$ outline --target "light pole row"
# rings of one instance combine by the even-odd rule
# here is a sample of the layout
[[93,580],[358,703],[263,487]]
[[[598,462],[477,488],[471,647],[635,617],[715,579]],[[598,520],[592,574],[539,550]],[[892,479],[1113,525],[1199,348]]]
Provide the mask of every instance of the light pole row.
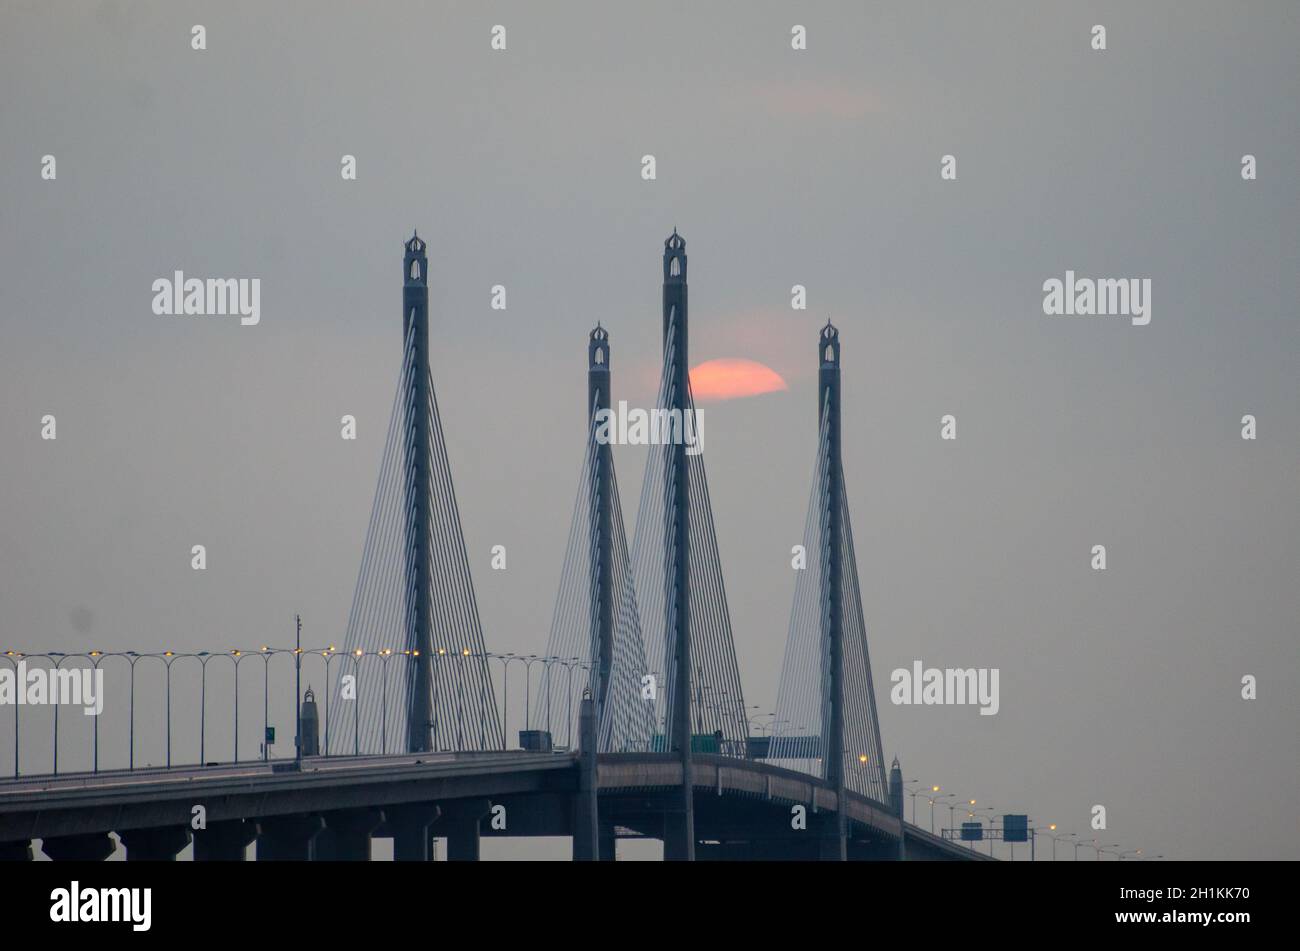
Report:
[[[206,764],[207,690],[208,664],[221,659],[230,662],[233,675],[233,762],[240,762],[240,667],[251,658],[260,658],[263,664],[263,738],[260,759],[269,760],[270,661],[279,654],[294,657],[295,681],[300,678],[302,658],[316,656],[323,659],[327,686],[324,697],[322,753],[331,755],[330,685],[334,683],[334,663],[339,660],[357,676],[358,693],[363,658],[378,658],[381,664],[381,748],[387,753],[388,685],[388,662],[394,657],[418,658],[420,651],[389,649],[340,651],[334,646],[312,648],[267,646],[251,649],[233,648],[227,651],[142,651],[28,652],[5,650],[0,657],[13,670],[17,691],[26,690],[26,683],[17,683],[21,664],[40,662],[49,671],[58,671],[80,659],[93,671],[108,669],[109,662],[125,664],[128,672],[128,770],[135,770],[136,735],[136,669],[142,662],[160,663],[164,681],[165,766],[173,766],[172,709],[172,667],[183,662],[196,662],[200,669],[200,735],[199,764]],[[501,661],[504,698],[503,720],[508,713],[509,667],[515,660],[525,667],[525,725],[531,726],[532,666],[542,665],[539,689],[546,690],[547,728],[551,725],[552,668],[565,668],[565,689],[567,697],[566,744],[572,744],[574,668],[589,672],[591,665],[578,658],[448,651],[441,647],[437,652],[439,662],[447,658],[497,660]],[[21,776],[21,704],[14,703],[12,776]],[[52,775],[59,775],[60,703],[53,702]],[[92,772],[100,771],[100,716],[93,717]],[[359,695],[354,698],[354,755],[359,755]],[[295,701],[297,728],[295,758],[301,741],[301,699]],[[503,730],[502,749],[506,746]]]

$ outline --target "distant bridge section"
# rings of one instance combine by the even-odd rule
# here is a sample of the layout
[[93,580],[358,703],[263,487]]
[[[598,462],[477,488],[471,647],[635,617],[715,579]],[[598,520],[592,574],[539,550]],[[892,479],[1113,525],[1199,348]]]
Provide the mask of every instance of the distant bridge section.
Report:
[[[108,832],[118,833],[129,860],[169,860],[193,841],[195,860],[243,860],[247,846],[256,841],[258,860],[369,859],[372,837],[392,837],[395,859],[427,860],[433,837],[447,838],[449,858],[476,859],[483,836],[573,836],[581,786],[579,754],[512,751],[305,758],[299,770],[291,761],[44,776],[0,782],[0,858],[31,859],[37,839],[48,857],[58,860],[106,859],[115,849]],[[730,858],[765,859],[815,857],[819,830],[828,823],[838,828],[837,792],[820,779],[761,763],[700,754],[692,771],[701,859]],[[670,754],[604,754],[596,760],[600,816],[610,838],[661,838],[664,818],[682,797],[680,760]],[[906,859],[988,859],[904,823],[879,805],[850,792],[844,800],[850,858],[898,859],[901,837]],[[793,808],[805,810],[804,828],[792,827]],[[193,829],[197,805],[203,807],[203,828]]]

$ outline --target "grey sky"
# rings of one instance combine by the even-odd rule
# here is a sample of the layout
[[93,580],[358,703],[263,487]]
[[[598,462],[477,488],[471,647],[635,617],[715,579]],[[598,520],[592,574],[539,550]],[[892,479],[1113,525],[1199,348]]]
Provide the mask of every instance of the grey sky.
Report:
[[[1094,802],[1108,807],[1107,841],[1176,857],[1298,858],[1300,470],[1296,124],[1296,4],[760,4],[6,3],[0,16],[0,649],[217,649],[288,640],[298,611],[316,644],[342,639],[400,357],[400,247],[414,226],[429,240],[435,376],[489,648],[529,652],[543,649],[582,450],[587,331],[599,320],[611,329],[616,400],[650,401],[657,376],[661,242],[675,225],[689,242],[692,361],[741,356],[772,366],[789,391],[705,407],[708,471],[747,702],[772,709],[816,440],[815,332],[829,316],[842,329],[845,462],[885,747],[915,779],[1082,833]],[[1041,283],[1070,269],[1087,276],[1151,278],[1152,323],[1044,316]],[[1001,668],[1001,712],[889,704],[889,672],[919,659],[929,665]],[[262,322],[153,316],[151,282],[178,268],[193,277],[260,277]],[[616,457],[630,527],[645,450],[619,448]],[[487,570],[491,545],[508,546],[509,571]],[[207,545],[209,570],[190,570],[190,545]],[[958,181],[939,181],[942,154],[957,156]],[[42,414],[58,415],[58,441],[40,440]],[[339,439],[342,414],[359,418],[359,440]],[[358,181],[340,180],[340,156],[357,155]],[[794,283],[808,286],[808,312],[789,309]],[[494,23],[508,27],[508,51],[488,49]],[[1258,156],[1259,180],[1241,181],[1242,154]],[[1107,26],[1108,50],[1089,49],[1091,24]],[[1089,569],[1092,545],[1107,545],[1108,571]],[[939,440],[944,413],[958,417],[957,442]],[[1259,700],[1239,698],[1244,674],[1259,676]],[[508,287],[508,310],[489,309],[491,285]],[[207,26],[207,51],[190,50],[191,24]],[[789,49],[794,22],[808,27],[808,50]],[[644,153],[657,156],[657,182],[639,178]],[[1245,413],[1258,417],[1258,440],[1239,438]],[[57,181],[39,178],[45,153],[57,156]]]

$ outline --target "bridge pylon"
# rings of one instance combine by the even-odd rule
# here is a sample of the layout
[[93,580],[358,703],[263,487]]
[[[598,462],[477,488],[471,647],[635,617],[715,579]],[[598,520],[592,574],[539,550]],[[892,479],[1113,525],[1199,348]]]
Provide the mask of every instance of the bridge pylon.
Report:
[[586,687],[574,692],[568,675],[543,676],[531,709],[531,720],[552,734],[558,746],[572,748],[576,739],[571,726],[582,718],[579,697],[585,690],[591,697],[597,734],[595,743],[601,752],[644,752],[651,747],[654,730],[654,705],[641,696],[647,667],[628,543],[623,520],[612,445],[617,438],[619,422],[611,412],[612,384],[610,332],[598,324],[587,337],[587,372],[586,445],[545,657],[563,661],[566,669],[586,672]]
[[[609,335],[599,325],[588,338],[588,441],[547,649],[549,658],[574,658],[585,671],[598,716],[600,752],[652,754],[680,762],[683,779],[661,813],[666,858],[688,860],[695,857],[695,805],[692,780],[693,760],[697,752],[743,759],[748,750],[747,720],[702,452],[702,429],[689,384],[686,243],[675,231],[664,243],[662,263],[663,368],[655,401],[649,411],[620,403],[612,413]],[[611,444],[617,442],[648,444],[633,546],[627,547]],[[544,680],[532,710],[533,721],[569,734],[565,721],[554,722],[551,702],[560,678]],[[602,855],[608,854],[609,825],[601,819]],[[579,715],[575,703],[555,706]]]
[[405,243],[403,301],[403,338],[413,371],[406,375],[406,404],[408,408],[408,426],[405,492],[406,523],[405,568],[406,629],[405,646],[413,660],[407,712],[407,751],[424,752],[431,748],[433,718],[432,713],[433,649],[431,598],[433,589],[431,536],[431,476],[429,463],[431,416],[428,316],[428,282],[426,244],[415,234]]
[[[844,734],[844,707],[842,541],[841,513],[843,509],[839,342],[838,330],[828,321],[819,335],[819,411],[827,466],[822,500],[824,524],[820,570],[824,601],[820,619],[824,649],[822,655],[824,695],[821,745],[824,752],[824,778],[835,786],[839,802],[843,800],[845,791]],[[842,807],[837,810],[836,831],[822,849],[827,858],[847,859],[847,829],[845,811]]]
[[[818,444],[803,545],[807,565],[797,575],[789,631],[767,759],[779,765],[819,775],[835,788],[841,802],[850,791],[884,805],[892,803],[883,758],[842,460],[841,399],[841,353],[839,332],[829,321],[818,333]],[[822,856],[826,858],[845,858],[851,832],[841,811],[833,828],[823,830]]]
[[[692,709],[690,585],[691,528],[689,459],[684,437],[668,447],[668,501],[665,510],[666,595],[668,648],[672,653],[671,705],[668,741],[670,750],[680,757],[682,775],[680,808],[665,814],[664,855],[666,860],[695,860],[694,808],[692,773]],[[688,347],[688,299],[686,242],[674,231],[664,244],[662,305],[664,352],[664,377],[668,385],[666,410],[684,415],[690,409]]]
[[402,361],[345,640],[338,665],[329,672],[330,688],[342,700],[357,701],[350,729],[330,731],[327,752],[378,753],[503,749],[504,737],[490,672],[431,369],[427,243],[415,233],[404,243],[402,305]]
[[[592,457],[592,482],[591,529],[594,539],[590,552],[590,583],[594,603],[593,644],[590,650],[595,721],[599,723],[607,702],[613,662],[615,610],[613,508],[615,502],[612,449],[609,439],[594,441]],[[608,331],[599,325],[589,335],[588,356],[588,398],[589,424],[594,427],[601,418],[609,418],[611,393],[610,345]]]

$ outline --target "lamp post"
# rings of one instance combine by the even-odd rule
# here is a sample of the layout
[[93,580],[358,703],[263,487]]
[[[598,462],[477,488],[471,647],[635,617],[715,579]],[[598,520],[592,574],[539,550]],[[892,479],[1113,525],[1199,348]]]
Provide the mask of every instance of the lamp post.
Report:
[[955,796],[955,794],[949,793],[944,793],[939,795],[931,797],[929,801],[930,805],[930,812],[931,826],[930,831],[932,835],[934,832],[934,806],[937,799],[950,798]]
[[508,682],[509,664],[515,660],[521,660],[513,652],[502,654],[496,654],[489,652],[486,657],[502,661],[502,679],[503,691],[502,714],[502,730],[501,747],[503,752],[506,748],[508,729],[509,703]]
[[[135,663],[150,658],[157,659],[167,667],[171,661],[163,658],[173,656],[171,651],[160,653],[143,653],[129,652],[134,658],[132,665],[130,694],[130,743],[131,747],[130,766],[133,770],[134,736],[134,686],[135,682],[134,673]],[[168,741],[170,747],[170,719],[168,715]],[[168,702],[167,707],[169,715],[170,709],[170,694],[168,690]]]
[[381,660],[381,753],[387,755],[386,729],[388,715],[387,694],[387,688],[388,676],[387,671],[388,661],[392,653],[392,649],[384,648],[377,653]]
[[[754,728],[757,736],[770,736],[776,724],[776,715],[775,710],[764,714],[758,714],[751,718],[751,724],[758,721]],[[766,719],[767,723],[761,722]]]
[[301,664],[301,633],[302,625],[300,615],[295,614],[295,694],[294,698],[295,714],[295,764],[301,769],[302,743],[301,688],[300,684]]
[[552,665],[561,659],[555,656],[548,656],[543,659],[543,665],[545,684],[546,706],[546,731],[553,734],[552,719]]
[[[968,813],[969,817],[977,821],[981,821],[983,817],[976,814],[978,813],[988,812],[989,829],[991,831],[993,823],[993,812],[995,807],[991,805],[986,805],[982,807],[972,807]],[[990,850],[990,854],[992,854],[992,840],[989,836]],[[975,844],[973,840],[970,846],[973,852],[975,849]]]
[[[859,753],[856,758],[855,768],[858,772],[860,779],[868,768],[870,761],[870,757],[865,753]],[[867,788],[868,783],[865,779],[859,788]]]
[[269,647],[264,645],[261,649],[264,666],[264,728],[262,748],[264,762],[269,761],[269,659],[272,652]]
[[528,655],[520,659],[525,667],[525,731],[531,730],[531,667],[542,659],[535,655]]
[[352,655],[353,659],[356,694],[353,705],[354,713],[354,755],[359,755],[359,722],[360,694],[360,674],[359,665],[364,653],[362,649],[356,649]]
[[[1057,835],[1052,833],[1057,829],[1057,825],[1053,823],[1049,825],[1049,831],[1042,833],[1052,840],[1052,860],[1056,862],[1056,845],[1058,840],[1062,839],[1077,838],[1077,833],[1064,833]],[[1076,858],[1077,856],[1077,846],[1076,848]]]
[[[63,661],[78,658],[84,658],[92,663],[92,666],[97,667],[96,659],[87,654],[76,653],[67,654],[60,652],[51,652],[46,655],[27,655],[31,657],[42,657],[51,662],[53,671],[59,670]],[[59,710],[60,705],[57,695],[50,698],[53,702],[54,734],[53,763],[53,774],[58,775],[58,744]],[[95,730],[97,748],[97,734],[98,718],[96,718]],[[18,689],[22,689],[23,685],[17,685]]]
[[447,655],[447,648],[439,647],[436,654],[431,657],[434,662],[434,685],[433,714],[433,732],[434,748],[440,751],[442,750],[441,737],[442,718],[441,713],[441,703],[442,699],[441,688],[443,660]]
[[[464,703],[464,682],[466,678],[466,673],[463,665],[470,654],[469,648],[463,648],[458,656],[462,665],[457,674],[457,749],[462,749],[465,744]],[[548,719],[549,717],[549,695],[548,697]]]
[[[242,654],[238,649],[232,649],[230,653],[234,665],[233,686],[234,715],[233,750],[233,762],[238,763],[239,715],[239,700],[238,681],[239,665]],[[134,681],[134,664],[132,670],[132,694]]]
[[330,730],[329,697],[332,691],[331,670],[331,664],[336,657],[343,656],[338,653],[333,644],[323,652],[326,667],[325,714],[325,726],[324,730],[325,736],[324,755],[328,756],[330,752]]
[[[18,704],[13,704],[13,778],[18,778]],[[18,681],[18,661],[22,659],[22,655],[17,651],[4,651],[4,659],[9,661],[9,665],[13,667],[14,686]]]
[[[97,773],[99,760],[99,716],[95,716],[92,767],[92,772]],[[94,671],[98,671],[102,656],[102,652],[95,650],[90,650],[88,657],[90,658]]]
[[[950,810],[950,827],[953,832],[956,833],[955,818],[955,810],[957,807],[954,796],[954,802],[947,805]],[[970,799],[967,804],[968,808],[973,808],[976,803],[976,799]]]
[[203,765],[205,758],[205,736],[206,668],[206,662],[210,655],[206,652],[177,654],[173,652],[165,652],[167,670],[166,677],[167,681],[168,731],[167,765],[171,766],[171,731],[170,727],[171,665],[184,659],[193,659],[200,664],[201,693],[200,704],[200,749],[199,766]]
[[581,663],[581,658],[573,657],[571,658],[559,658],[558,662],[566,669],[566,701],[567,713],[566,736],[566,747],[572,749],[572,722],[573,708],[572,679],[573,665]]
[[993,838],[990,833],[995,829],[996,815],[991,811],[989,818],[989,824],[990,834],[988,838],[989,846],[989,855],[994,856],[994,849]]
[[915,826],[915,819],[916,797],[919,793],[919,790],[913,791],[907,788],[915,783],[920,783],[917,779],[904,780],[904,792],[912,798],[912,822]]
[[[912,798],[912,824],[916,825],[916,818],[915,814],[917,797],[921,795],[930,795],[931,793],[940,791],[937,785],[925,789],[905,790],[907,795]],[[911,780],[907,782],[920,782],[917,780]]]
[[[207,666],[213,659],[224,658],[232,662],[233,760],[239,762],[240,703],[239,674],[243,660],[251,656],[259,657],[264,665],[263,688],[264,730],[269,727],[269,661],[277,653],[295,653],[295,687],[301,692],[302,654],[319,654],[324,660],[327,682],[332,676],[332,662],[337,653],[333,646],[326,649],[310,649],[301,647],[301,630],[299,626],[294,649],[264,646],[254,652],[234,649],[217,653],[207,651],[179,652],[170,649],[150,652],[89,650],[83,653],[52,652],[33,655],[11,650],[0,653],[0,657],[17,673],[19,662],[26,658],[45,659],[52,678],[68,663],[78,658],[85,660],[97,680],[108,667],[110,658],[127,664],[128,680],[128,732],[127,770],[135,769],[135,730],[136,668],[144,660],[155,660],[162,666],[164,695],[164,756],[160,769],[176,766],[173,712],[173,667],[182,661],[194,660],[200,667],[199,737],[198,766],[207,765],[206,735],[207,719]],[[51,775],[60,775],[59,769],[63,768],[61,742],[68,723],[57,702],[52,715],[53,732]],[[98,774],[101,766],[101,724],[96,716],[92,729],[91,774]],[[21,775],[21,719],[16,714],[13,734],[14,742],[13,767],[15,776]],[[325,716],[327,738],[330,730],[328,693]],[[302,710],[299,702],[295,708],[301,731]],[[262,753],[262,760],[269,759],[269,743]]]
[[205,746],[206,714],[206,664],[211,655],[207,652],[199,652],[195,657],[199,660],[201,667],[200,731],[200,746],[199,767],[206,765]]
[[238,763],[239,717],[239,697],[238,682],[239,666],[246,658],[255,657],[261,659],[264,665],[264,711],[263,758],[264,762],[269,756],[269,746],[266,742],[266,735],[269,724],[269,659],[276,651],[264,644],[258,652],[252,652],[233,648],[230,652],[235,667],[234,684],[234,761]]
[[171,768],[171,750],[172,746],[171,737],[171,665],[177,658],[176,653],[169,650],[162,653],[163,661],[165,668],[166,724],[166,767]]

